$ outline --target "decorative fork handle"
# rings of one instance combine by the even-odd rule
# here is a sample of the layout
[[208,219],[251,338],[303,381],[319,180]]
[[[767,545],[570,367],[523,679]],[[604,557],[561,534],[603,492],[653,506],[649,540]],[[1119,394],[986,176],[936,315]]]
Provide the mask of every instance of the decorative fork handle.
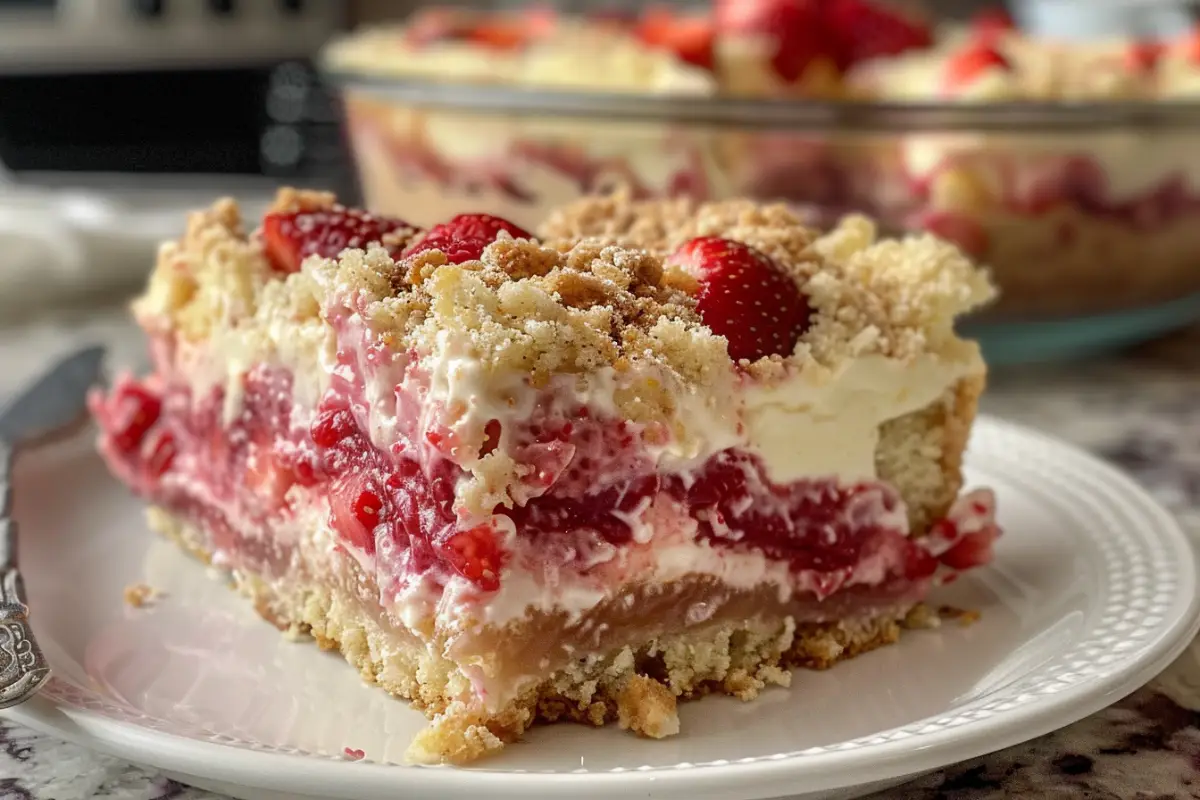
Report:
[[0,442],[0,709],[16,706],[32,697],[43,686],[50,676],[49,666],[35,639],[29,623],[23,582],[17,564],[17,526],[12,517],[12,489],[11,482],[12,450]]

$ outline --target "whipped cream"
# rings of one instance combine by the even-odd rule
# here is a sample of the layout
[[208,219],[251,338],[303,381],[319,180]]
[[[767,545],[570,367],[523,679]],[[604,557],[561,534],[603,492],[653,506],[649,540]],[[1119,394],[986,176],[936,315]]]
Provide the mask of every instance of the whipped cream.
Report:
[[997,133],[993,134],[915,134],[904,141],[902,148],[905,170],[909,177],[918,180],[928,179],[964,160],[967,168],[988,184],[996,197],[1000,197],[1006,182],[1018,187],[1040,180],[1052,166],[1082,156],[1094,160],[1106,178],[1108,200],[1120,202],[1139,198],[1177,176],[1182,177],[1188,188],[1200,190],[1200,152],[1193,144],[1194,134],[1183,131],[1144,132],[1116,130],[1086,133],[1082,139],[1076,134]]
[[835,476],[846,482],[876,478],[875,459],[880,424],[929,406],[960,378],[983,369],[977,349],[958,362],[925,355],[906,363],[876,355],[856,358],[836,373],[819,382],[801,374],[769,386],[752,386],[746,391],[744,417],[747,431],[747,446],[762,457],[772,482],[787,483],[807,478]]

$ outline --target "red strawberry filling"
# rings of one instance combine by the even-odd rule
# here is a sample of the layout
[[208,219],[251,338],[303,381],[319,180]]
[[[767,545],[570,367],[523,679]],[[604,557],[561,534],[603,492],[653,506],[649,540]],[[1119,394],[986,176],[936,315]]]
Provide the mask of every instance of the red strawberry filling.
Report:
[[846,67],[876,58],[898,55],[911,50],[924,49],[933,45],[931,28],[922,21],[908,17],[875,0],[827,0],[824,9],[826,24],[835,38],[839,56],[839,63]]
[[[487,425],[481,453],[503,446],[527,477],[512,493],[516,504],[496,506],[491,516],[472,516],[457,505],[456,488],[466,475],[461,463],[474,459],[439,421],[424,430],[413,415],[399,419],[393,444],[382,449],[367,437],[361,390],[338,378],[315,412],[294,405],[289,373],[259,367],[242,380],[242,411],[227,426],[223,423],[224,393],[219,389],[194,398],[184,384],[119,383],[109,396],[93,398],[93,410],[103,429],[102,449],[116,472],[140,494],[202,525],[212,535],[211,547],[225,560],[251,559],[258,570],[286,564],[289,543],[277,538],[293,518],[309,509],[320,510],[346,550],[374,560],[380,586],[400,586],[417,579],[440,587],[459,575],[484,593],[500,588],[508,565],[565,575],[611,569],[618,551],[642,552],[656,542],[694,539],[729,554],[758,553],[789,566],[797,590],[822,598],[848,585],[927,581],[941,561],[957,569],[982,563],[996,534],[988,507],[978,515],[939,524],[930,549],[907,537],[903,506],[888,485],[870,482],[847,484],[826,478],[775,484],[757,456],[736,449],[721,451],[687,471],[658,473],[647,443],[662,443],[666,431],[604,417],[567,399],[570,395],[548,387],[529,419]],[[398,390],[400,414],[420,407],[421,384],[412,368]]]

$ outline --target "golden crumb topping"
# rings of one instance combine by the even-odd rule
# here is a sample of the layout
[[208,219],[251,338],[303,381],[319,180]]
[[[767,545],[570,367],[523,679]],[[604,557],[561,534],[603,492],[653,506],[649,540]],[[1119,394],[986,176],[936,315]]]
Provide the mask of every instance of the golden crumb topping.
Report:
[[[606,241],[664,256],[695,236],[717,236],[746,243],[775,258],[797,281],[813,309],[812,325],[801,338],[794,358],[801,362],[811,359],[830,368],[848,357],[871,353],[906,359],[924,352],[941,352],[956,345],[953,323],[957,317],[989,301],[994,293],[986,273],[973,265],[957,248],[928,235],[895,240],[878,240],[874,224],[863,216],[849,216],[826,235],[807,227],[797,215],[782,204],[762,205],[743,199],[697,205],[684,200],[638,201],[621,194],[581,200],[554,213],[538,231],[551,245],[566,249],[574,242]],[[668,273],[665,281],[686,291],[691,277]],[[770,372],[779,361],[768,359],[754,366],[761,373]]]
[[[192,216],[183,239],[163,246],[146,292],[135,304],[136,315],[151,329],[170,329],[186,340],[239,336],[242,362],[269,357],[267,350],[321,345],[324,337],[313,326],[329,328],[329,316],[343,310],[359,314],[380,339],[396,350],[435,351],[439,335],[455,332],[471,342],[474,356],[488,369],[523,371],[542,381],[557,373],[583,373],[606,365],[618,367],[654,361],[693,383],[729,366],[723,339],[712,335],[697,317],[692,298],[663,274],[661,259],[645,251],[589,241],[558,249],[502,234],[477,260],[454,265],[437,249],[396,260],[382,246],[345,250],[336,260],[309,256],[299,273],[282,274],[270,266],[259,234],[247,232],[236,203],[227,198]],[[284,189],[270,209],[278,213],[335,208],[332,195]]]
[[[663,256],[695,236],[718,236],[744,242],[776,258],[794,278],[813,310],[810,326],[790,357],[770,356],[751,365],[751,372],[764,379],[783,373],[785,365],[835,368],[856,355],[877,354],[904,359],[928,352],[957,356],[953,320],[992,297],[989,280],[952,246],[928,236],[878,241],[873,223],[854,215],[825,235],[806,227],[785,205],[760,205],[743,200],[697,205],[682,201],[635,202],[620,195],[581,201],[554,214],[540,229],[544,242],[513,239],[505,232],[476,260],[454,265],[437,249],[397,260],[382,246],[344,250],[338,258],[309,257],[298,272],[284,274],[271,266],[259,233],[247,233],[235,201],[223,200],[192,216],[183,239],[162,248],[146,294],[134,304],[138,316],[149,328],[169,329],[185,340],[216,339],[242,363],[276,359],[318,365],[333,336],[335,316],[356,313],[376,338],[398,352],[437,353],[449,336],[487,371],[525,373],[538,385],[555,375],[584,374],[609,366],[621,372],[659,366],[691,385],[709,385],[731,371],[726,342],[704,325],[695,308],[696,279],[675,269],[663,270]],[[276,213],[336,209],[332,195],[283,190],[271,208]]]
[[313,278],[331,291],[353,299],[354,308],[378,335],[422,353],[437,350],[439,338],[451,333],[457,342],[470,342],[472,353],[485,370],[528,373],[537,385],[556,374],[589,372],[608,366],[654,361],[692,382],[702,381],[714,368],[729,366],[723,340],[712,335],[697,317],[692,298],[666,281],[660,259],[646,252],[588,241],[561,250],[504,235],[484,250],[481,260],[452,264],[441,251],[431,251],[394,262],[382,248],[345,252],[340,259],[311,264]]
[[191,214],[182,240],[162,244],[145,294],[134,303],[134,313],[144,325],[155,327],[168,323],[189,339],[205,339],[213,326],[228,320],[253,315],[263,287],[271,278],[270,268],[258,247],[247,240],[237,204],[231,199],[221,199],[208,209]]

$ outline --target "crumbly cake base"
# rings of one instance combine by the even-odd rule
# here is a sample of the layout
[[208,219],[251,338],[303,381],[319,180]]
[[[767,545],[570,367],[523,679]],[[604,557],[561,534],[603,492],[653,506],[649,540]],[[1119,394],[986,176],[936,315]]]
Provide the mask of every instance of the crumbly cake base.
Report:
[[[354,600],[324,586],[270,583],[251,573],[236,571],[232,577],[237,590],[251,599],[257,612],[291,639],[312,638],[322,649],[339,651],[364,679],[421,709],[432,721],[412,743],[406,757],[417,763],[467,763],[497,752],[536,724],[569,721],[597,726],[614,723],[645,738],[661,738],[679,733],[678,701],[719,693],[750,701],[769,685],[790,686],[790,668],[826,669],[843,660],[897,641],[903,627],[935,627],[938,618],[920,605],[901,605],[855,621],[797,625],[790,617],[763,622],[721,623],[587,659],[555,673],[493,714],[474,711],[452,697],[451,690],[466,679],[451,662],[420,646],[401,644]],[[149,525],[207,564],[211,560],[202,533],[189,523],[162,509],[150,508]]]

